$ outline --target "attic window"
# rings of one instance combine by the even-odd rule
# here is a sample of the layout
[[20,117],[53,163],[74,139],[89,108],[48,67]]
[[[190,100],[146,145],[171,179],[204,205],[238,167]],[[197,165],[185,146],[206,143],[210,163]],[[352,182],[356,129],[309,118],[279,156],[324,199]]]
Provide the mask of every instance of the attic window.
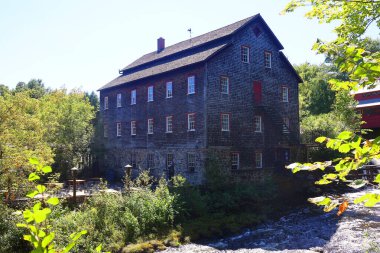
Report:
[[256,37],[259,37],[260,36],[262,32],[261,29],[257,26],[256,25],[253,29],[253,31]]

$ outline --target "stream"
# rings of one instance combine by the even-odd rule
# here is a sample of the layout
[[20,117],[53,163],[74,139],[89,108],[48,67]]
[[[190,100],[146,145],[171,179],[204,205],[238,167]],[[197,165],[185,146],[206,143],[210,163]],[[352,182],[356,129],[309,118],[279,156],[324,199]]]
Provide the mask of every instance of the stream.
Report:
[[[336,209],[329,213],[324,213],[321,209],[311,205],[310,203],[310,207],[300,209],[280,218],[279,220],[267,222],[252,229],[248,229],[241,234],[202,244],[197,244],[193,243],[181,246],[178,248],[169,248],[163,253],[186,252],[208,253],[227,252],[247,253],[282,252],[318,252],[345,253],[380,252],[380,204],[372,208],[367,208],[360,205],[351,205],[344,214],[338,217]],[[364,194],[364,192],[357,192],[345,194],[346,198],[351,200]],[[379,190],[366,190],[379,193]]]

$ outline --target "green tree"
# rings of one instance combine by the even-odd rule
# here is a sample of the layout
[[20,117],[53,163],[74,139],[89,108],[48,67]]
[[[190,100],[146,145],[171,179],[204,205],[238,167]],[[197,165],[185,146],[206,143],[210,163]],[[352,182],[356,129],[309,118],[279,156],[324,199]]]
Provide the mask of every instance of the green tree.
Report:
[[[364,36],[369,26],[374,25],[379,31],[380,25],[380,1],[357,0],[353,1],[327,0],[320,1],[308,0],[293,0],[288,3],[283,12],[291,12],[300,7],[312,8],[305,15],[309,18],[316,18],[321,23],[329,23],[335,21],[339,21],[334,30],[338,37],[332,41],[324,42],[319,39],[313,47],[317,52],[323,54],[332,62],[339,72],[344,74],[348,80],[334,78],[329,81],[334,90],[356,90],[363,87],[373,87],[378,81],[380,74],[380,51],[371,52],[372,48]],[[318,137],[317,141],[321,143],[326,143],[326,147],[338,151],[344,155],[344,158],[336,160],[333,162],[320,162],[312,164],[300,164],[298,163],[287,166],[295,172],[302,170],[314,170],[319,169],[324,170],[326,166],[333,164],[335,169],[335,173],[324,174],[323,178],[316,183],[321,184],[327,184],[338,180],[347,181],[346,177],[354,170],[356,170],[374,158],[380,158],[380,137],[373,140],[366,140],[361,136],[349,131],[344,131],[335,138]],[[347,206],[347,202],[339,203],[339,201],[325,197],[321,198],[311,200],[315,203],[325,206],[325,211],[330,211],[340,204],[340,209],[344,211]],[[380,201],[380,194],[368,193],[367,194],[355,200],[354,203],[359,203],[364,202],[366,206],[373,206]],[[367,182],[362,180],[352,182],[351,186],[355,187],[364,186]],[[371,183],[376,184],[380,184],[380,175],[377,175],[376,179]]]

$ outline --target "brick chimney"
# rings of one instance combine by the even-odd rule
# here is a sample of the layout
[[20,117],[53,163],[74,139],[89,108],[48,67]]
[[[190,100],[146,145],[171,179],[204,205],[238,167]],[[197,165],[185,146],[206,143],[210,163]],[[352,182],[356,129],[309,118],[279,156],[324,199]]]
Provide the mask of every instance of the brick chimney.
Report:
[[157,39],[157,53],[161,52],[165,47],[165,39],[161,37]]

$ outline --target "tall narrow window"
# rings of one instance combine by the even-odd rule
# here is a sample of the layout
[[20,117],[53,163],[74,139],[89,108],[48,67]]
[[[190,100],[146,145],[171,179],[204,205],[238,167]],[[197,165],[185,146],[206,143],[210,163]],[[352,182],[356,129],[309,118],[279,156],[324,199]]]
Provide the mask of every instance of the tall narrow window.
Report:
[[230,115],[228,114],[221,114],[221,130],[224,131],[230,131]]
[[272,62],[272,53],[268,51],[265,51],[264,56],[265,64],[265,68],[271,68]]
[[187,161],[188,171],[190,172],[194,172],[195,170],[195,162],[196,158],[195,154],[191,153],[188,153],[187,156]]
[[104,124],[104,129],[103,127],[104,134],[104,138],[107,138],[108,136],[108,125],[106,124]]
[[172,133],[173,129],[172,123],[173,123],[172,121],[173,117],[171,116],[167,116],[166,119],[166,133]]
[[121,135],[121,124],[119,121],[116,126],[116,128],[117,136],[120,137]]
[[131,135],[136,135],[136,121],[131,121]]
[[246,46],[242,46],[241,49],[241,61],[244,63],[249,63],[250,59],[250,48]]
[[189,114],[188,115],[188,131],[195,131],[195,113],[191,113]]
[[104,96],[104,110],[107,110],[109,108],[109,104],[108,97],[107,95],[105,98]]
[[262,132],[262,120],[261,116],[255,116],[254,118],[254,122],[255,132]]
[[147,121],[148,124],[147,129],[148,129],[147,133],[149,134],[153,134],[153,123],[154,123],[153,119],[148,119],[148,123]]
[[174,157],[172,153],[168,153],[167,155],[166,164],[168,170],[171,166],[173,166],[173,163]]
[[121,101],[122,95],[123,94],[119,93],[117,95],[117,107],[121,107],[122,105]]
[[288,87],[283,86],[282,89],[282,102],[288,102],[289,100],[289,91]]
[[136,90],[132,90],[131,93],[131,105],[135,105],[136,103]]
[[195,92],[195,76],[189,76],[188,79],[188,94],[194,94]]
[[221,93],[225,94],[229,94],[229,78],[225,76],[222,76],[220,80],[221,89]]
[[239,169],[239,153],[232,153],[231,156],[231,168],[232,170],[236,170]]
[[256,152],[255,155],[255,167],[258,168],[262,168],[263,164],[262,157],[262,153],[260,152]]
[[285,133],[285,134],[290,132],[289,129],[290,125],[289,118],[285,117],[283,119],[283,133]]
[[148,153],[147,158],[147,168],[150,169],[154,168],[154,154],[152,153]]
[[167,82],[166,85],[166,98],[172,98],[173,94],[173,87],[172,82]]
[[149,86],[148,89],[148,100],[147,101],[149,102],[153,101],[153,86]]

